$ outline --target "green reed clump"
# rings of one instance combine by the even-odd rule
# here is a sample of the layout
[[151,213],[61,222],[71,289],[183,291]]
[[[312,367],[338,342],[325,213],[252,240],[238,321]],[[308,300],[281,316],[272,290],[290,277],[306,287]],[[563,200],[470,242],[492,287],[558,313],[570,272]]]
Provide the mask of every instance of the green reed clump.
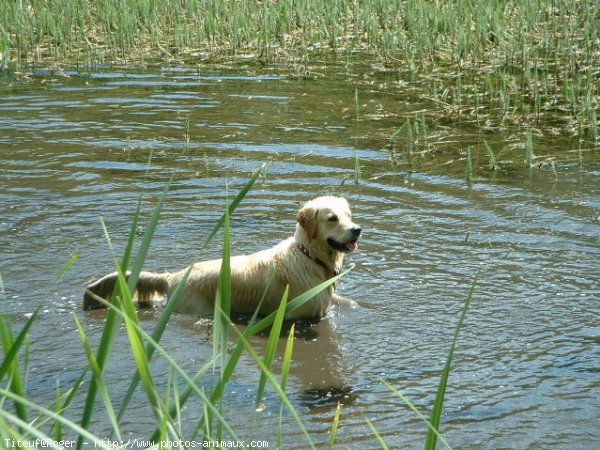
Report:
[[566,60],[574,71],[578,66],[591,67],[597,62],[598,8],[594,0],[565,1],[536,0],[525,3],[514,1],[487,1],[445,2],[428,0],[337,2],[280,0],[257,3],[253,0],[230,2],[206,0],[148,2],[143,0],[97,1],[92,2],[31,0],[27,2],[1,2],[0,11],[3,39],[26,60],[36,59],[36,53],[54,50],[56,56],[69,57],[97,51],[111,58],[137,57],[142,53],[158,56],[202,52],[258,52],[266,58],[287,57],[291,52],[315,49],[364,50],[380,55],[387,62],[410,63],[416,68],[444,62],[477,65],[494,59],[558,73],[557,61]]
[[263,63],[278,61],[306,62],[313,53],[329,52],[351,54],[360,51],[383,62],[387,70],[394,69],[430,87],[432,99],[449,92],[439,105],[447,105],[446,113],[462,113],[474,108],[481,119],[531,125],[565,113],[577,124],[576,135],[588,140],[597,140],[598,80],[597,68],[600,63],[600,11],[596,0],[467,1],[411,0],[388,2],[377,0],[324,2],[319,0],[235,1],[202,0],[149,2],[145,0],[93,1],[67,0],[30,0],[26,2],[0,1],[0,67],[15,70],[34,64],[81,64],[86,65],[154,61],[196,62],[211,57],[251,55]]

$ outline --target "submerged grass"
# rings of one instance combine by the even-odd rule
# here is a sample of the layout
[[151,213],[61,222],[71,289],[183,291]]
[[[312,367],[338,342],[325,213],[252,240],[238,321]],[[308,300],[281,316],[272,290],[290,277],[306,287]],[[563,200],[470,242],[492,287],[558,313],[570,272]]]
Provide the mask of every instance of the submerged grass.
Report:
[[[193,440],[200,442],[240,438],[226,418],[232,413],[224,398],[224,394],[243,354],[249,355],[260,371],[256,394],[257,415],[266,408],[263,399],[268,385],[280,400],[279,431],[273,438],[279,448],[284,448],[283,417],[287,412],[305,437],[307,448],[317,448],[312,437],[285,391],[292,361],[295,325],[291,326],[286,342],[279,377],[271,369],[279,343],[286,315],[344,276],[348,271],[322,283],[296,298],[288,301],[286,292],[277,311],[259,319],[256,312],[244,329],[233,324],[230,316],[231,288],[229,259],[231,254],[229,221],[231,215],[262,172],[262,167],[251,178],[235,199],[225,209],[224,215],[217,223],[209,238],[214,237],[219,229],[223,229],[223,260],[213,321],[213,354],[194,374],[188,374],[159,343],[168,321],[181,294],[186,275],[163,310],[151,333],[141,327],[133,299],[133,288],[149,248],[168,190],[164,191],[147,227],[137,254],[133,254],[134,241],[141,208],[141,200],[135,215],[128,244],[121,261],[115,258],[118,279],[111,303],[100,299],[108,308],[104,326],[98,349],[94,352],[86,331],[80,320],[75,315],[74,320],[88,364],[74,384],[63,393],[58,385],[55,403],[47,408],[30,399],[22,363],[26,366],[30,349],[26,344],[28,335],[35,323],[40,307],[36,309],[15,337],[8,315],[0,312],[0,327],[4,356],[0,369],[0,377],[7,385],[0,390],[0,438],[19,440],[41,439],[47,442],[76,438],[78,449],[91,442],[96,448],[114,448],[112,439],[123,441],[122,420],[140,383],[154,417],[155,430],[149,433],[150,448],[157,449],[166,441]],[[115,394],[107,383],[104,374],[116,336],[123,331],[128,340],[136,370],[129,387],[118,407],[114,402]],[[435,439],[439,438],[449,447],[438,431],[446,385],[456,339],[473,292],[472,288],[462,313],[440,383],[431,419],[427,423],[433,435],[428,436],[428,448],[435,448]],[[100,403],[112,429],[111,442],[88,431]],[[194,400],[198,401],[203,414],[194,427],[182,429],[184,406]],[[170,373],[166,389],[162,390],[157,386],[164,384],[164,376],[155,374],[153,361],[155,353],[169,365]],[[342,405],[338,404],[333,416],[328,446],[333,449],[340,427]],[[262,357],[252,345],[249,338],[268,328],[270,332]],[[389,448],[374,424],[368,421],[376,441],[384,448]],[[71,408],[76,398],[84,400],[81,410],[76,411]],[[213,380],[211,390],[206,391],[206,380]],[[4,405],[8,400],[14,403],[12,410]],[[407,401],[400,393],[390,386],[394,394]],[[74,263],[70,259],[61,275]],[[77,421],[64,417],[67,412],[70,417],[79,416]],[[112,247],[108,233],[104,226],[107,240]],[[237,337],[232,343],[230,330]],[[131,275],[124,276],[128,267]],[[91,372],[89,383],[84,382]]]

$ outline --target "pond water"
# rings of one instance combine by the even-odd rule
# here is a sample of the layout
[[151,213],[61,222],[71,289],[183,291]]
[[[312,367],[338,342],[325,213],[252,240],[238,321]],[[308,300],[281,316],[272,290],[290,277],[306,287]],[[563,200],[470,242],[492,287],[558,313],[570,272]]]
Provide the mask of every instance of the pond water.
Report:
[[[80,316],[94,343],[99,339],[105,311],[81,312],[83,286],[112,269],[111,251],[103,235],[100,217],[106,222],[116,254],[122,254],[138,200],[143,195],[143,222],[148,220],[169,177],[175,177],[145,267],[156,271],[181,269],[192,262],[220,255],[220,240],[202,251],[202,244],[227,203],[245,183],[250,173],[266,162],[265,174],[241,205],[232,220],[234,254],[269,247],[292,233],[297,206],[318,194],[347,196],[364,231],[359,251],[349,258],[356,268],[341,282],[340,292],[360,302],[360,310],[337,309],[319,323],[302,331],[296,344],[288,392],[318,447],[326,447],[338,398],[343,402],[338,448],[380,448],[366,420],[370,420],[390,448],[418,448],[423,445],[426,427],[385,384],[403,393],[428,416],[460,312],[476,274],[480,274],[466,322],[457,343],[442,422],[443,433],[455,449],[594,449],[600,440],[600,164],[592,159],[580,165],[568,161],[538,170],[522,168],[464,180],[463,142],[473,142],[473,130],[461,124],[429,122],[429,133],[452,155],[444,159],[422,155],[409,165],[390,158],[387,139],[403,121],[400,115],[428,107],[421,96],[386,76],[366,89],[341,67],[324,67],[325,77],[301,78],[283,68],[213,67],[208,68],[50,73],[31,73],[27,79],[4,79],[0,88],[0,270],[3,282],[2,311],[10,313],[17,328],[42,300],[44,308],[32,331],[28,384],[31,399],[52,405],[57,383],[66,390],[87,365],[72,315]],[[242,438],[273,440],[279,426],[279,405],[273,392],[267,392],[265,412],[253,411],[258,371],[247,357],[226,393],[227,418]],[[194,326],[195,318],[176,314],[161,342],[190,373],[210,357],[213,347],[205,329]],[[118,405],[134,371],[125,336],[120,336],[107,375],[114,403]],[[122,426],[127,437],[144,438],[154,429],[152,415],[140,390]],[[307,448],[305,439],[288,413],[282,424],[285,448]],[[539,139],[538,153],[557,154],[569,144],[568,138]],[[102,436],[111,431],[105,413],[98,412],[91,430]],[[318,396],[319,388],[341,388],[346,395]],[[61,280],[56,277],[74,254],[80,257]],[[151,328],[159,312],[142,311],[141,318]],[[157,360],[155,370],[168,384],[168,367]],[[185,410],[193,419],[202,415],[197,403]],[[491,143],[505,139],[500,132],[487,135]],[[77,418],[78,403],[68,417]]]

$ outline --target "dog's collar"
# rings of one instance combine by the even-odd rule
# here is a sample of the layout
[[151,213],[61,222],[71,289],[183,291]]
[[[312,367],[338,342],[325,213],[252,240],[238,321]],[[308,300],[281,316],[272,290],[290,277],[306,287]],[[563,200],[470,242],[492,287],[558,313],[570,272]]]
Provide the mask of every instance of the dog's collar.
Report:
[[296,246],[303,254],[325,270],[329,278],[336,276],[340,274],[340,269],[336,267],[331,267],[327,265],[324,261],[319,258],[312,256],[309,251],[303,244],[297,243]]

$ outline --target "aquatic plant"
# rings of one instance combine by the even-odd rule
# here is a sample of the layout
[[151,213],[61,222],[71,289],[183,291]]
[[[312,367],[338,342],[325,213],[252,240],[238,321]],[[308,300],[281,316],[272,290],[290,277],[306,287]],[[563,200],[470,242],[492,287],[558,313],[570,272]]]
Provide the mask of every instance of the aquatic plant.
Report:
[[526,140],[525,145],[525,161],[528,167],[530,168],[534,167],[535,163],[536,156],[534,153],[533,134],[529,131],[525,135]]
[[[261,2],[260,7],[252,0],[229,2],[206,0],[149,2],[136,0],[81,2],[76,0],[52,1],[33,0],[28,2],[0,2],[0,60],[14,67],[43,63],[91,65],[135,61],[196,61],[211,56],[250,54],[265,62],[303,58],[312,52],[326,50],[345,53],[363,51],[379,58],[387,66],[411,73],[413,77],[430,76],[432,70],[442,68],[452,76],[453,103],[460,104],[464,101],[471,78],[484,96],[497,99],[503,111],[516,101],[531,103],[536,114],[541,114],[551,99],[559,100],[565,87],[570,91],[570,103],[577,115],[596,101],[594,89],[599,59],[600,11],[595,0],[531,1],[446,2],[422,0],[391,2],[368,0],[356,3],[282,0]],[[572,102],[573,95],[583,101]]]
[[353,174],[354,184],[356,185],[360,184],[362,169],[358,155],[358,153],[355,149],[354,154],[354,170]]
[[497,170],[500,168],[499,167],[496,156],[492,148],[488,143],[487,141],[484,141],[484,145],[488,154],[489,158],[489,169],[493,170]]

